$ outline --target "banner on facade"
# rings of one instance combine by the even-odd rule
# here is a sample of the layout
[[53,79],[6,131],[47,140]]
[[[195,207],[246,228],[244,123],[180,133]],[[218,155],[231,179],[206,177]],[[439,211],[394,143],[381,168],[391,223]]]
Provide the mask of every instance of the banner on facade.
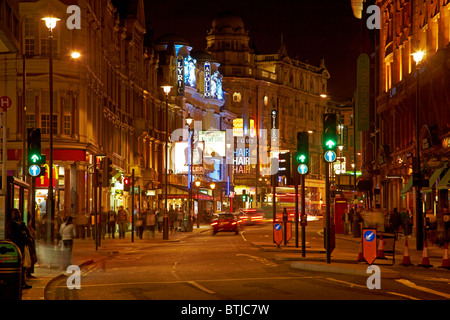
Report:
[[355,101],[355,117],[358,131],[369,131],[370,113],[370,57],[366,54],[362,54],[358,57],[357,64],[357,98]]

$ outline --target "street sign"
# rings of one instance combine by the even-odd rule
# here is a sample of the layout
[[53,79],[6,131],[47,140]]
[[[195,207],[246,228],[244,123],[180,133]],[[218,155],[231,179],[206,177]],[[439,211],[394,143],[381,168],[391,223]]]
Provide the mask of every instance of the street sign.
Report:
[[40,166],[36,165],[31,165],[29,168],[29,174],[34,177],[39,176],[41,171],[41,170]]
[[12,99],[10,97],[6,96],[2,96],[1,98],[0,96],[0,107],[5,113],[12,105]]
[[325,161],[326,160],[328,162],[334,162],[336,159],[336,153],[334,151],[330,150],[328,151],[324,154]]
[[367,263],[370,265],[374,262],[377,256],[377,245],[376,241],[377,237],[376,233],[376,229],[363,229],[362,238],[363,245],[362,248],[363,252],[363,256]]
[[279,247],[283,240],[283,232],[282,223],[276,222],[278,223],[274,223],[273,230],[273,235],[274,241]]
[[308,166],[304,164],[302,164],[298,166],[298,172],[301,174],[307,174],[308,170]]

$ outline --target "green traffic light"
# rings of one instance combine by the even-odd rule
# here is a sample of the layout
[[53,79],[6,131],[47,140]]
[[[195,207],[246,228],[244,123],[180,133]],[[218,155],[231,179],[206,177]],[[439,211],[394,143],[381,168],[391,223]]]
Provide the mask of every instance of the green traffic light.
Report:
[[40,162],[41,158],[40,156],[36,154],[32,154],[30,158],[31,162],[33,162],[35,164]]
[[330,149],[332,149],[336,146],[336,142],[333,140],[327,140],[325,143],[326,146]]

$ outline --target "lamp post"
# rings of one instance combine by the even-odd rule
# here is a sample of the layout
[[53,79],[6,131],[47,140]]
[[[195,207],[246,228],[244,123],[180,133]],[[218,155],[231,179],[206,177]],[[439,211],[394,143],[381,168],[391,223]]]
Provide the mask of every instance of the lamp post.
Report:
[[416,187],[416,248],[418,250],[423,250],[423,245],[424,239],[426,235],[424,231],[423,211],[420,191],[422,182],[422,176],[421,167],[419,138],[420,133],[419,126],[419,86],[420,68],[419,66],[425,54],[423,51],[418,51],[412,54],[413,58],[416,63],[416,100],[415,121],[416,129],[415,127],[416,143],[416,162],[414,166],[413,174],[415,177],[413,178],[414,184]]
[[189,137],[189,146],[190,154],[189,156],[190,158],[188,170],[188,177],[189,183],[188,181],[189,193],[189,199],[188,220],[188,230],[192,232],[192,219],[193,215],[192,194],[192,178],[193,156],[193,150],[194,146],[193,141],[193,131],[191,127],[191,123],[192,124],[194,119],[190,116],[189,112],[188,115],[185,120],[186,123],[188,127]]
[[210,186],[210,187],[212,191],[212,201],[213,199],[212,204],[212,213],[216,212],[214,210],[214,195],[215,183],[211,183]]
[[197,228],[201,227],[199,225],[199,214],[200,210],[199,203],[199,187],[201,183],[201,181],[196,179],[195,184],[197,188]]
[[166,95],[166,99],[165,122],[165,190],[164,195],[165,195],[163,223],[163,240],[168,240],[168,230],[169,232],[168,223],[169,223],[168,218],[168,210],[167,206],[168,198],[168,137],[169,133],[168,122],[168,97],[171,90],[173,86],[167,85],[162,86],[162,87]]
[[50,244],[54,241],[54,233],[52,229],[52,222],[55,218],[54,198],[53,191],[53,30],[60,19],[55,17],[46,17],[41,19],[45,22],[46,26],[49,30],[48,44],[49,62],[49,118],[50,116],[49,123],[49,181],[47,201],[47,222],[48,220],[47,229],[47,239]]

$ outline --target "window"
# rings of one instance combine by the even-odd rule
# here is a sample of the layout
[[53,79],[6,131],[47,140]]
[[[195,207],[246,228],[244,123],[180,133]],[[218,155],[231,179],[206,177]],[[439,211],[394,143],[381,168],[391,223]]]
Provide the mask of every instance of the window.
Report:
[[[50,115],[48,114],[42,114],[41,117],[41,134],[47,134],[47,136],[50,132]],[[58,116],[54,114],[53,117],[53,133],[54,135],[57,134],[57,124],[58,124],[57,120]]]
[[64,115],[64,121],[63,126],[64,124],[64,135],[71,135],[71,115]]
[[25,51],[26,55],[31,56],[33,56],[35,52],[35,23],[33,19],[31,18],[26,18],[25,21],[25,33],[24,37],[25,45]]
[[[49,91],[42,91],[41,96],[41,107],[43,112],[49,112],[50,108],[50,98]],[[57,106],[58,96],[57,91],[54,91],[53,94],[53,109],[54,111],[57,110]]]
[[26,128],[34,128],[35,126],[35,115],[33,114],[26,114],[26,124],[25,122]]
[[[50,47],[49,46],[50,41],[48,38],[44,38],[42,39],[41,40],[41,55],[49,55],[49,51]],[[57,40],[53,39],[52,43],[53,45],[52,50],[54,54],[57,52]]]

